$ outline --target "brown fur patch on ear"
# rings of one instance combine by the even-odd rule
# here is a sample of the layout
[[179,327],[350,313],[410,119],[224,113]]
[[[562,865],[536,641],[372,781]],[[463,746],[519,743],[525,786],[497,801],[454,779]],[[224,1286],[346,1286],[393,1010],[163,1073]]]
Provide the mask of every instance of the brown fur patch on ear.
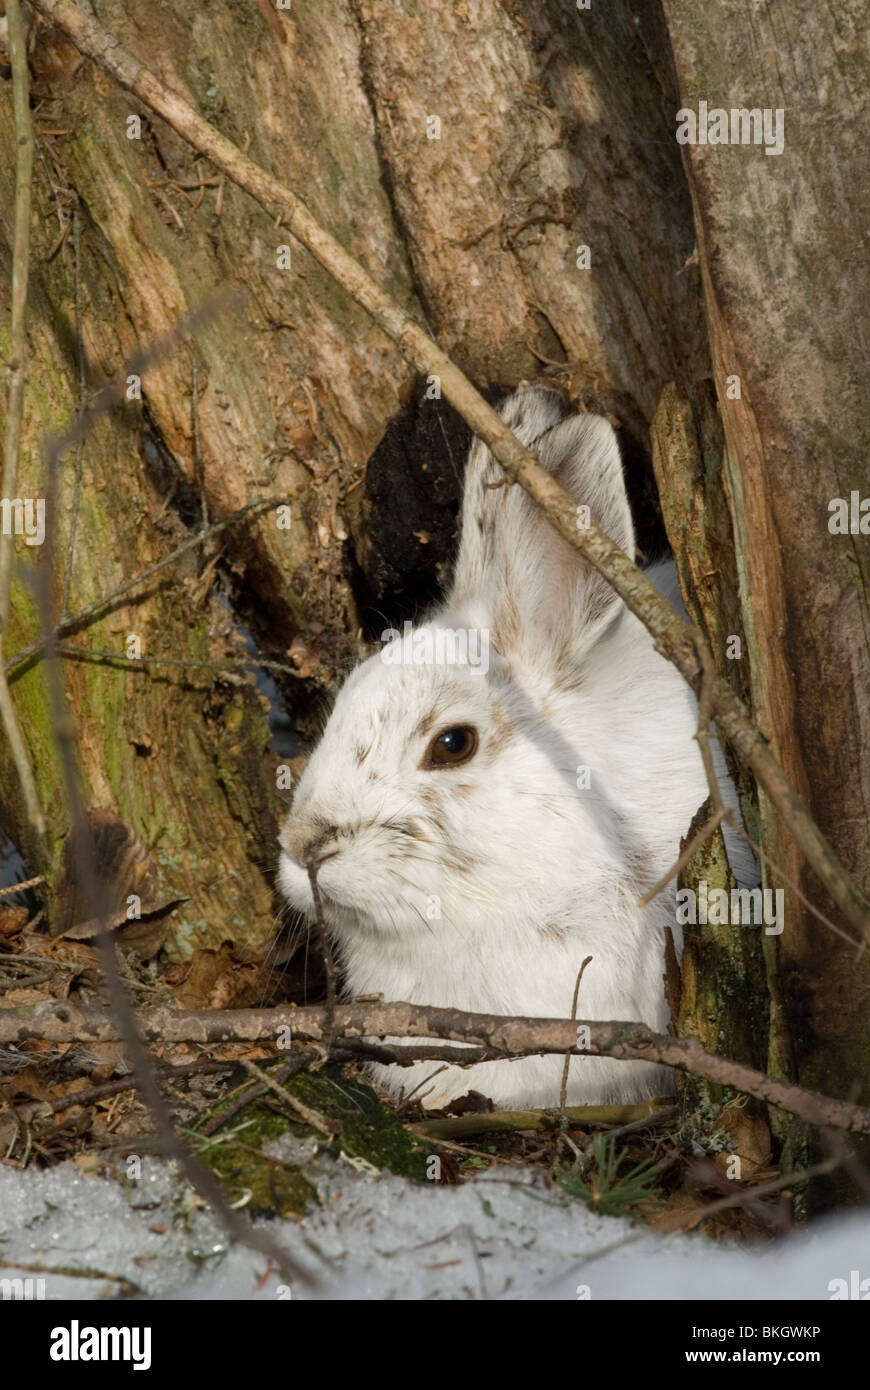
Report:
[[493,620],[493,638],[496,649],[504,653],[514,650],[519,646],[522,634],[522,627],[516,601],[509,589],[504,589],[500,594]]
[[494,731],[488,742],[490,752],[498,752],[511,741],[515,732],[506,713],[500,703],[496,702],[493,708],[493,719]]

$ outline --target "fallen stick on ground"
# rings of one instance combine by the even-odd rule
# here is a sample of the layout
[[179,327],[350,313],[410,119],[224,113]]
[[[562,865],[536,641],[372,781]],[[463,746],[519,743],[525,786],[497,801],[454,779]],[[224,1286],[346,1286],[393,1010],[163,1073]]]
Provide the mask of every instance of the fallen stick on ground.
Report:
[[575,1127],[622,1126],[646,1121],[653,1127],[674,1116],[676,1108],[667,1098],[635,1105],[593,1105],[565,1107],[564,1112],[559,1109],[499,1110],[431,1119],[407,1125],[409,1131],[421,1137],[455,1139],[481,1134],[556,1130],[560,1128],[562,1116]]
[[[677,1038],[655,1032],[638,1022],[542,1019],[481,1014],[412,1003],[337,1003],[331,1035],[336,1045],[345,1039],[426,1038],[426,1058],[436,1060],[446,1052],[451,1062],[459,1061],[455,1046],[444,1050],[432,1045],[432,1038],[473,1044],[467,1063],[549,1054],[610,1057],[619,1060],[642,1060],[666,1065],[736,1089],[795,1115],[810,1124],[870,1134],[870,1109],[813,1092],[705,1051],[695,1037]],[[141,1010],[137,1017],[139,1035],[145,1042],[225,1043],[231,1041],[275,1041],[279,1031],[288,1028],[293,1039],[323,1040],[329,1011],[323,1006],[217,1011],[180,1011],[165,1006]],[[38,1038],[58,1042],[119,1041],[125,1038],[115,1019],[104,1009],[76,1007],[65,1000],[0,1010],[0,1043],[21,1043]],[[382,1060],[405,1062],[419,1060],[416,1049],[391,1044],[378,1050]]]

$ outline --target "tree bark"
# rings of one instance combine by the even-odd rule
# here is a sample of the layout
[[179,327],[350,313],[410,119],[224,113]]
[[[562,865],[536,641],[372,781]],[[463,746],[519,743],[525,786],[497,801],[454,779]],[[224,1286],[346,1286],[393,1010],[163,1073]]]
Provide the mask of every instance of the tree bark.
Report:
[[[379,515],[363,473],[392,416],[421,387],[386,339],[298,245],[282,268],[280,235],[258,206],[196,159],[179,137],[82,58],[58,32],[39,24],[31,52],[38,146],[25,479],[38,496],[40,439],[69,420],[78,403],[76,301],[88,391],[120,372],[136,348],[147,348],[231,279],[243,299],[145,371],[141,397],[101,420],[84,445],[83,488],[69,608],[75,612],[167,554],[202,518],[219,519],[257,496],[294,499],[291,529],[279,530],[272,515],[227,530],[202,558],[195,550],[152,592],[83,627],[72,639],[92,650],[122,654],[134,633],[145,656],[220,660],[232,644],[231,622],[208,583],[208,566],[219,566],[223,591],[268,658],[295,666],[299,679],[277,677],[303,725],[317,691],[330,686],[357,650],[358,609],[346,576],[348,550],[366,563]],[[447,17],[422,5],[406,20],[385,5],[338,4],[326,20],[312,4],[280,12],[266,0],[245,9],[220,0],[200,22],[177,0],[141,11],[103,0],[94,8],[102,25],[286,184],[405,307],[427,317],[477,380],[507,387],[548,371],[582,403],[608,411],[638,439],[698,320],[698,285],[678,273],[690,248],[687,199],[676,150],[644,138],[644,127],[662,121],[659,92],[625,4],[613,7],[600,34],[558,5],[462,7]],[[76,715],[89,805],[118,815],[158,859],[160,897],[185,897],[170,943],[178,952],[225,939],[262,939],[271,927],[276,797],[262,711],[249,677],[217,678],[203,669],[113,667],[64,657],[64,679]],[[39,660],[15,671],[15,690],[49,816],[50,879],[57,888],[67,830]],[[12,768],[0,777],[7,829],[30,861],[33,854]],[[39,635],[21,569],[8,652]],[[73,459],[65,460],[57,543],[63,558],[70,531]],[[3,110],[3,168],[14,168],[13,130]],[[441,139],[427,139],[426,116],[441,113]],[[76,211],[81,232],[55,244]],[[577,266],[579,245],[589,245],[591,268]]]
[[[870,548],[862,535],[830,533],[831,500],[870,495],[870,406],[859,384],[867,376],[866,305],[870,296],[870,268],[865,237],[870,211],[870,158],[865,137],[870,44],[863,5],[849,0],[832,10],[804,0],[774,3],[751,14],[734,0],[711,9],[695,0],[665,0],[682,106],[758,107],[784,111],[784,151],[768,158],[760,147],[685,145],[684,154],[693,201],[718,396],[725,430],[727,471],[756,718],[793,783],[858,884],[870,885],[870,736],[870,629],[867,606]],[[763,797],[761,815],[764,849],[776,866],[767,881],[786,890],[787,918],[779,948],[799,1080],[866,1094],[870,1073],[870,960],[808,912],[790,884],[795,884],[837,924],[844,925]],[[725,383],[739,376],[740,398]]]
[[[274,515],[229,529],[202,556],[195,550],[147,589],[144,601],[128,601],[73,637],[84,646],[124,656],[129,635],[139,637],[143,656],[190,660],[190,669],[144,665],[141,672],[65,658],[64,680],[77,725],[89,805],[117,813],[158,860],[160,897],[188,897],[170,942],[178,953],[228,940],[263,940],[273,928],[277,793],[264,712],[249,675],[197,671],[195,663],[246,656],[224,604],[215,597],[209,575],[218,558],[236,615],[258,631],[267,656],[298,667],[302,684],[321,685],[353,654],[353,605],[343,574],[339,491],[358,475],[410,373],[384,338],[297,246],[291,272],[277,269],[279,239],[265,215],[231,185],[212,185],[187,146],[81,58],[55,31],[39,29],[32,54],[39,148],[30,319],[31,352],[21,483],[22,496],[45,496],[39,442],[62,429],[77,408],[76,296],[88,391],[121,372],[135,349],[151,347],[191,308],[214,300],[229,276],[242,290],[242,304],[148,367],[137,399],[100,421],[84,444],[84,479],[69,607],[74,613],[170,552],[201,521],[200,467],[208,517],[218,520],[258,496],[293,498],[292,527],[279,529]],[[369,113],[355,75],[356,33],[347,16],[326,26],[312,8],[304,34],[290,32],[268,4],[251,13],[229,4],[211,9],[205,30],[189,33],[186,7],[167,5],[132,15],[121,4],[106,4],[100,18],[209,114],[223,113],[231,133],[305,190],[320,214],[405,302],[415,306],[380,179]],[[15,673],[14,691],[49,820],[51,886],[62,878],[66,822],[43,673],[35,660]],[[33,553],[20,545],[8,655],[38,636],[39,622],[25,576]],[[31,864],[35,854],[13,770],[4,760],[0,781],[6,829]],[[2,255],[10,252],[14,135],[7,105],[0,109]],[[56,544],[61,561],[54,596],[57,617],[71,514],[73,458],[65,459]],[[78,287],[73,234],[53,257],[50,251],[76,208],[81,222]],[[131,114],[141,116],[140,139],[129,139]]]

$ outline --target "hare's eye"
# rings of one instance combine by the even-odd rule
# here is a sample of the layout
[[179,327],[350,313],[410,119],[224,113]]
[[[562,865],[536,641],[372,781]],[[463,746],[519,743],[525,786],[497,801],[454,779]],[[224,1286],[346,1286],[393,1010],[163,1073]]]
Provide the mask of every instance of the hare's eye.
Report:
[[468,762],[478,749],[478,736],[476,728],[469,725],[456,725],[441,731],[430,743],[421,765],[422,769],[430,769],[455,766]]

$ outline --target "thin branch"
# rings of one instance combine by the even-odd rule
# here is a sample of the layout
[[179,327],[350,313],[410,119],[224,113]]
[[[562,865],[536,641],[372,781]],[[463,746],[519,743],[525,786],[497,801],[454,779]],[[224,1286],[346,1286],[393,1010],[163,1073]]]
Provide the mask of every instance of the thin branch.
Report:
[[501,1110],[426,1120],[406,1126],[411,1132],[424,1137],[458,1139],[477,1134],[540,1131],[559,1129],[563,1115],[572,1125],[584,1127],[630,1126],[643,1127],[660,1123],[663,1117],[672,1118],[676,1112],[675,1106],[650,1101],[634,1105],[587,1105],[557,1109]]
[[[198,1133],[205,1137],[209,1137],[249,1104],[253,1100],[267,1093],[267,1087],[262,1083],[251,1084],[246,1083],[234,1101],[218,1114],[213,1116],[203,1124]],[[272,1072],[271,1079],[276,1082],[284,1081],[318,1060],[322,1059],[322,1048],[310,1048],[305,1051],[297,1053],[286,1063]]]
[[[34,146],[29,103],[29,78],[25,38],[19,0],[12,0],[6,8],[10,65],[12,69],[14,126],[16,139],[16,159],[10,330],[10,371],[3,467],[2,496],[8,499],[16,498],[18,489],[18,468],[27,367],[26,314],[30,252],[32,171]],[[9,615],[11,576],[14,551],[14,536],[0,531],[0,632],[5,632]]]
[[335,1011],[338,991],[337,986],[337,970],[323,913],[317,878],[317,863],[313,858],[305,859],[314,905],[316,922],[326,975],[327,995],[326,1026],[324,1032],[324,1047],[328,1053],[333,1044]]
[[842,1162],[841,1156],[835,1155],[807,1169],[793,1171],[751,1188],[741,1186],[734,1194],[711,1202],[699,1213],[696,1225],[724,1211],[738,1207],[749,1208],[761,1199],[787,1189],[807,1183],[816,1177],[828,1174],[836,1170]]
[[698,719],[695,738],[699,745],[713,814],[706,824],[691,839],[672,866],[637,902],[639,908],[645,907],[689,864],[696,854],[709,840],[722,822],[729,818],[728,808],[724,804],[712,754],[710,739],[710,724],[712,716],[712,697],[715,668],[707,641],[701,633],[697,632],[696,645],[702,666],[702,674],[699,694]]
[[246,517],[252,519],[287,503],[288,499],[256,499],[216,523],[188,538],[162,559],[125,582],[109,594],[94,601],[78,612],[62,620],[47,634],[33,641],[10,657],[6,665],[6,673],[11,673],[34,656],[43,654],[49,645],[56,645],[61,637],[94,621],[121,599],[174,563],[187,552]]
[[124,400],[128,374],[143,377],[150,367],[164,358],[186,337],[193,335],[207,324],[223,309],[240,302],[238,291],[225,289],[215,293],[204,303],[178,320],[168,331],[147,347],[141,347],[128,359],[118,377],[101,388],[63,433],[50,438],[44,450],[48,470],[55,469],[65,451],[86,438],[91,429],[99,419]]
[[[71,0],[34,0],[35,8],[65,33],[77,48],[170,125],[186,141],[249,194],[315,257],[319,264],[361,305],[404,355],[424,375],[438,377],[443,394],[490,449],[510,480],[517,483],[540,505],[554,529],[606,579],[655,638],[657,649],[674,663],[695,690],[704,671],[697,647],[698,635],[657,592],[648,578],[607,536],[591,523],[579,529],[577,504],[539,464],[534,453],[525,448],[462,373],[407,312],[378,287],[368,274],[316,220],[298,196],[250,159]],[[717,674],[710,680],[710,703],[718,731],[755,776],[794,837],[827,893],[857,930],[870,942],[870,903],[842,865],[771,752],[750,714],[723,676]]]
[[117,665],[124,669],[147,669],[151,666],[165,666],[207,671],[217,674],[236,671],[248,671],[265,670],[300,677],[299,669],[285,663],[256,658],[209,661],[180,657],[172,657],[159,653],[144,653],[134,658],[121,653],[103,649],[87,648],[71,642],[58,642],[57,647],[58,654],[74,660],[90,661],[98,664]]
[[[86,388],[82,322],[81,293],[81,212],[77,206],[73,215],[73,235],[75,290],[75,330],[78,376],[78,411],[80,416],[84,413],[86,401]],[[76,443],[73,492],[61,610],[61,620],[67,618],[74,563],[80,505],[83,462],[84,439],[80,438]]]
[[[136,1094],[136,1081],[131,1074],[80,1091],[71,1093],[54,1100],[41,1100],[17,1105],[16,1114],[26,1121],[54,1115],[66,1109],[78,1106],[88,1106],[102,1100],[126,1093]],[[218,1074],[236,1069],[239,1061],[215,1061],[205,1059],[196,1062],[174,1066],[158,1066],[161,1081],[167,1082],[198,1074]]]
[[[402,1113],[409,1105],[412,1099],[422,1091],[423,1087],[427,1086],[439,1075],[449,1069],[447,1063],[443,1063],[425,1076],[406,1094],[403,1092],[401,1101],[396,1108],[397,1115]],[[424,1097],[420,1096],[421,1102]],[[430,1094],[429,1090],[425,1094]]]
[[[566,1020],[488,1015],[412,1003],[337,1003],[332,1021],[325,1006],[209,1011],[182,1011],[164,1006],[141,1010],[138,1016],[139,1034],[144,1041],[215,1043],[234,1041],[274,1041],[278,1028],[290,1028],[293,1037],[323,1041],[328,1027],[333,1027],[335,1040],[398,1037],[440,1039],[474,1044],[474,1056],[464,1054],[465,1063],[551,1054],[608,1057],[622,1061],[649,1061],[704,1077],[778,1107],[814,1125],[870,1134],[870,1109],[802,1088],[704,1050],[694,1036],[678,1038],[656,1033],[643,1023],[624,1021]],[[0,1044],[39,1038],[55,1042],[127,1040],[112,1014],[100,1009],[76,1007],[68,1001],[46,1001],[40,1004],[0,1010]],[[448,1050],[452,1062],[457,1051],[427,1044],[427,1057],[440,1060]],[[582,1026],[589,1046],[578,1047],[578,1030]]]
[[[620,1139],[627,1135],[656,1128],[671,1121],[679,1115],[680,1107],[676,1104],[662,1104],[653,1109],[651,1113],[608,1130],[607,1138],[611,1140]],[[656,1102],[650,1102],[652,1106]]]
[[339,1132],[340,1126],[334,1121],[326,1119],[280,1085],[275,1078],[249,1059],[241,1059],[241,1064],[261,1085],[275,1094],[306,1124],[331,1139]]
[[665,873],[636,903],[639,908],[645,907],[689,864],[696,854],[712,836],[727,814],[726,808],[720,807],[701,829],[694,835],[674,863]]
[[[560,1091],[560,1110],[564,1117],[567,1113],[567,1093],[571,1054],[567,1053],[565,1059],[562,1075]],[[592,960],[592,956],[587,956],[582,962],[576,978],[572,1001],[571,1020],[576,1018],[579,993],[581,982],[586,968]]]
[[727,811],[724,821],[735,833],[740,835],[747,843],[756,857],[778,876],[782,881],[801,901],[808,911],[832,931],[856,950],[856,959],[864,952],[867,942],[863,939],[857,941],[814,905],[802,890],[771,856],[767,854],[745,829],[733,812]]
[[[9,57],[12,70],[16,161],[10,335],[11,360],[1,494],[11,504],[18,491],[18,469],[27,364],[26,317],[30,248],[33,141],[29,102],[29,78],[26,45],[19,0],[11,0],[7,8]],[[0,528],[0,714],[21,789],[28,820],[35,833],[37,853],[46,860],[45,823],[35,779],[3,665],[2,645],[8,628],[15,533],[10,525],[8,533]]]
[[[3,725],[21,787],[29,821],[37,837],[43,859],[46,855],[44,842],[45,822],[29,757],[20,728],[5,671],[0,664],[0,721]],[[2,662],[2,637],[0,637],[0,662]]]
[[[18,882],[0,889],[0,899],[14,895],[42,884],[45,880],[45,875],[38,875],[23,881]],[[9,959],[7,955],[4,959]]]

